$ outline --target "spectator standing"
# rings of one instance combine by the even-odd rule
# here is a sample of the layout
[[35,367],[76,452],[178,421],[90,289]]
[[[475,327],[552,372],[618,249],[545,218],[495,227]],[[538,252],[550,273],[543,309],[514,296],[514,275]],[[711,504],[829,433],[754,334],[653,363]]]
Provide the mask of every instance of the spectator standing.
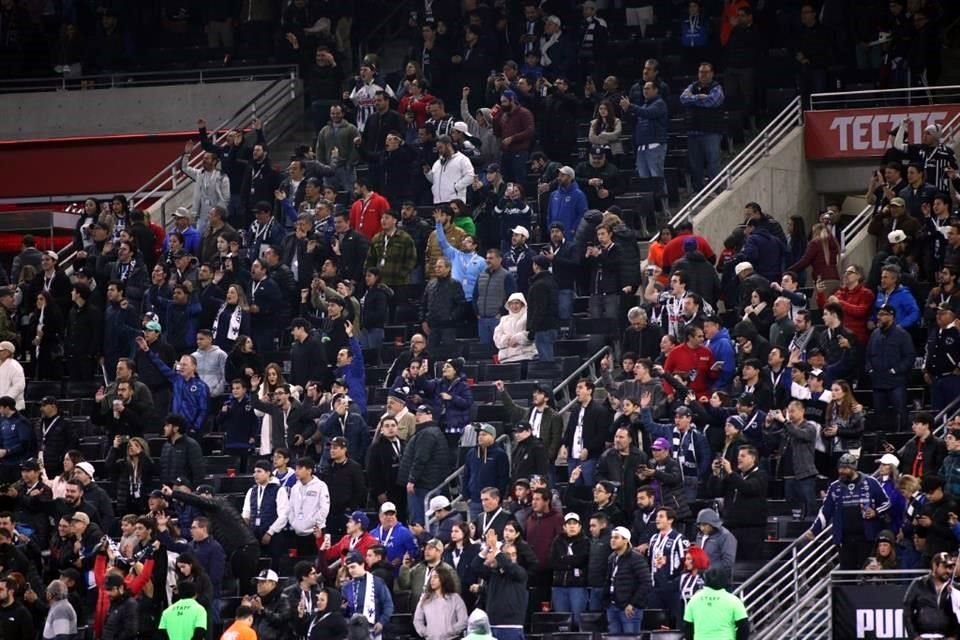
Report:
[[746,446],[738,449],[735,470],[727,456],[713,463],[713,473],[708,485],[711,495],[724,497],[723,510],[724,520],[728,530],[736,538],[739,559],[752,561],[758,559],[762,550],[762,541],[765,535],[768,509],[767,497],[768,473],[759,467],[759,454],[753,446]]
[[491,626],[497,640],[523,640],[523,627],[528,605],[528,572],[517,561],[517,547],[506,543],[499,549],[488,547],[483,555],[474,560],[473,564],[476,574],[486,582],[486,607],[490,614]]
[[[425,254],[425,272],[427,279],[434,278],[437,259],[446,255],[444,249],[440,244],[437,226],[442,227],[445,240],[450,247],[458,250],[462,249],[462,243],[467,234],[453,223],[453,212],[448,203],[435,208],[433,215],[434,221],[434,230],[429,233],[426,241]],[[453,259],[447,256],[451,261],[452,268]]]
[[185,484],[191,487],[195,487],[203,477],[203,457],[202,450],[198,442],[187,434],[186,426],[182,417],[177,415],[168,415],[164,421],[163,434],[167,441],[163,446],[160,456],[160,480],[163,485]]
[[897,316],[896,308],[889,304],[884,304],[877,312],[877,324],[867,344],[865,370],[871,376],[873,388],[880,393],[873,393],[875,411],[879,417],[888,408],[892,410],[896,416],[896,430],[904,429],[907,421],[907,406],[906,387],[908,378],[913,369],[915,354],[912,338],[906,330],[896,324]]
[[720,169],[720,146],[722,135],[722,119],[719,115],[725,100],[723,88],[714,78],[714,66],[706,62],[699,65],[697,81],[689,85],[681,94],[680,101],[686,111],[689,163],[692,187],[695,191],[699,191],[707,181],[717,176]]
[[563,166],[558,171],[556,188],[552,191],[549,201],[547,223],[551,226],[558,223],[563,225],[564,235],[568,241],[573,240],[574,233],[578,228],[583,217],[587,210],[587,198],[576,182],[576,175],[574,169],[568,166]]
[[[631,98],[622,97],[620,106],[624,113],[635,119],[632,139],[636,154],[635,164],[637,175],[642,178],[664,178],[664,166],[667,150],[668,107],[657,83],[649,80],[642,85],[642,103],[634,103]],[[666,193],[664,184],[660,193]]]
[[268,460],[259,460],[254,465],[253,476],[255,485],[245,494],[241,515],[264,551],[275,560],[281,554],[287,541],[285,530],[287,526],[289,507],[289,494],[272,475],[272,466]]
[[500,140],[502,153],[500,164],[503,170],[504,180],[511,182],[516,182],[522,185],[526,184],[529,153],[535,137],[535,123],[533,114],[525,107],[520,105],[516,92],[508,88],[501,94],[499,102],[500,108],[499,113],[494,120],[494,132]]
[[742,109],[743,121],[747,122],[750,130],[756,130],[755,105],[756,87],[756,66],[765,53],[762,40],[762,35],[754,23],[753,12],[750,6],[746,4],[737,8],[734,26],[725,45],[725,57],[726,67],[724,71],[725,90],[728,102],[732,108]]
[[554,347],[560,325],[559,314],[559,291],[557,283],[550,270],[551,260],[542,254],[533,258],[533,272],[530,278],[528,293],[530,302],[527,312],[526,330],[536,346],[537,359],[544,362],[554,362]]
[[683,569],[683,561],[690,544],[681,532],[675,529],[676,512],[669,507],[661,506],[655,511],[655,521],[657,532],[649,541],[646,552],[650,568],[652,587],[647,603],[647,608],[660,608],[667,612],[672,624],[676,624],[674,618],[678,612],[679,606],[677,595],[679,591],[679,579]]
[[202,430],[206,421],[210,391],[206,384],[197,374],[197,359],[191,355],[185,355],[180,358],[178,371],[176,372],[160,359],[159,355],[152,351],[143,336],[137,338],[136,342],[139,349],[147,354],[154,365],[161,374],[165,376],[173,387],[173,396],[171,406],[172,412],[183,417],[190,432],[195,435]]
[[956,326],[957,311],[958,303],[952,300],[938,304],[936,315],[936,329],[930,326],[923,364],[924,381],[931,386],[931,403],[933,411],[939,412],[954,398],[960,395],[960,373],[957,366],[960,361],[960,331]]
[[684,636],[689,638],[708,637],[746,637],[749,632],[749,618],[743,602],[736,596],[729,592],[729,581],[721,570],[712,567],[704,573],[704,588],[697,592],[686,605],[683,617]]
[[493,333],[503,312],[508,297],[513,294],[516,289],[516,281],[514,276],[502,266],[502,254],[498,248],[489,248],[486,253],[486,269],[480,272],[477,278],[475,291],[473,296],[474,308],[477,318],[479,339],[481,344],[493,345]]
[[439,157],[431,167],[424,167],[424,174],[428,182],[432,185],[431,189],[434,204],[444,204],[456,199],[466,201],[468,196],[467,191],[474,179],[475,173],[472,164],[468,158],[454,147],[452,139],[447,135],[441,135],[437,140],[436,146]]
[[644,609],[649,608],[651,591],[651,569],[645,558],[631,547],[631,535],[629,530],[624,527],[617,527],[612,530],[610,538],[610,547],[612,551],[607,562],[607,591],[605,595],[607,624],[608,632],[614,634],[639,634],[642,626]]
[[564,519],[563,532],[553,540],[550,551],[550,565],[553,570],[551,601],[554,611],[572,611],[574,624],[579,628],[581,613],[586,610],[588,605],[587,578],[590,550],[590,542],[583,533],[580,517],[577,513],[568,513]]
[[229,177],[218,168],[219,161],[215,153],[209,152],[204,152],[200,167],[196,168],[190,166],[190,156],[194,148],[194,144],[191,140],[185,144],[184,152],[180,164],[180,170],[195,182],[192,200],[192,211],[197,217],[197,231],[201,237],[206,230],[207,222],[207,214],[212,207],[217,206],[226,211],[229,205],[231,192]]
[[356,166],[359,160],[359,151],[354,142],[360,134],[356,126],[345,119],[343,106],[339,104],[332,104],[329,109],[329,122],[320,129],[315,144],[315,153],[319,162],[334,167],[334,175],[324,178],[324,183],[344,191],[352,188],[356,180]]
[[582,379],[576,385],[576,403],[570,412],[568,424],[564,435],[563,444],[566,447],[569,471],[572,475],[574,469],[580,468],[580,472],[578,485],[594,486],[596,463],[605,449],[604,443],[608,430],[608,416],[606,411],[593,401],[594,385],[590,380]]
[[423,594],[416,604],[413,621],[418,634],[426,640],[446,640],[460,636],[467,629],[467,610],[462,598],[457,592],[456,572],[447,565],[440,565],[429,572]]
[[471,303],[476,292],[476,286],[480,274],[486,266],[486,262],[477,252],[477,239],[475,235],[464,235],[460,245],[460,249],[451,246],[446,237],[446,232],[442,224],[437,220],[435,229],[436,239],[444,256],[451,260],[452,266],[452,277],[462,283],[466,302]]
[[628,294],[633,290],[627,278],[628,261],[622,256],[621,250],[614,241],[612,228],[601,224],[596,231],[597,244],[592,246],[588,245],[585,252],[585,264],[591,269],[590,299],[589,310],[591,319],[605,318],[613,322],[620,317],[619,311],[621,294]]
[[327,525],[327,518],[330,513],[331,500],[327,484],[314,475],[314,459],[307,457],[297,460],[295,470],[297,482],[290,488],[288,518],[289,526],[293,534],[293,546],[304,555],[312,555],[316,553],[316,538],[321,538]]
[[381,195],[375,192],[370,184],[364,179],[357,179],[353,185],[354,192],[358,199],[350,207],[350,224],[352,228],[370,240],[381,231],[381,219],[384,213],[390,209],[390,203]]
[[933,435],[934,422],[931,413],[921,412],[914,415],[912,423],[912,430],[914,435],[896,454],[900,462],[900,472],[919,478],[938,472],[946,455],[945,442]]
[[483,424],[476,436],[477,444],[466,456],[463,481],[463,496],[468,502],[470,520],[475,520],[483,509],[480,500],[481,492],[489,487],[495,487],[502,493],[506,493],[507,483],[510,477],[509,468],[509,461],[504,451],[496,443],[496,429],[488,424]]
[[780,452],[782,469],[785,480],[785,496],[788,502],[802,509],[803,514],[808,517],[816,511],[815,489],[817,470],[814,463],[814,445],[818,429],[816,424],[805,419],[805,407],[801,401],[794,400],[788,403],[786,417],[781,410],[772,411],[766,415],[765,438],[770,437]]
[[[576,147],[576,125],[579,108],[578,96],[571,89],[571,80],[564,77],[557,77],[552,84],[544,78],[542,86],[548,91],[541,114],[541,129],[539,139],[544,150],[548,156],[564,163],[571,161]],[[610,132],[604,132],[600,136],[606,136]]]
[[435,276],[427,285],[424,291],[421,312],[421,327],[428,337],[428,349],[433,354],[437,354],[454,343],[456,335],[456,327],[462,316],[465,299],[461,283],[452,278],[452,263],[447,257],[441,257],[436,260],[434,268]]
[[519,362],[533,359],[537,354],[537,349],[530,338],[527,323],[527,310],[526,299],[522,293],[517,292],[510,295],[506,304],[509,313],[501,317],[497,326],[494,331],[493,340],[499,351],[498,358],[501,363]]
[[23,410],[25,406],[24,394],[26,386],[25,374],[21,365],[15,358],[16,349],[12,342],[3,340],[0,344],[0,397],[11,397],[14,401],[14,405],[17,410]]
[[738,541],[725,527],[718,513],[710,508],[704,508],[697,514],[696,523],[699,533],[697,537],[696,545],[705,552],[709,559],[709,566],[723,572],[728,582],[733,578],[734,567],[738,551]]
[[[398,470],[398,483],[405,485],[409,502],[409,522],[425,524],[425,497],[428,492],[440,485],[447,475],[451,467],[450,450],[442,431],[434,421],[434,413],[432,408],[426,405],[422,405],[417,408],[417,430],[409,440],[404,450]],[[382,512],[388,502],[381,505]]]

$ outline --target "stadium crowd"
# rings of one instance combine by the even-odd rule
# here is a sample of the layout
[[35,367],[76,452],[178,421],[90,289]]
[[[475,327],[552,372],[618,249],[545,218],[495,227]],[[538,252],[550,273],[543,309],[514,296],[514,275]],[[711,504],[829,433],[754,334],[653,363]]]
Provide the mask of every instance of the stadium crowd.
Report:
[[[210,46],[232,53],[234,29],[262,52],[300,61],[317,137],[291,158],[273,159],[260,122],[220,138],[197,121],[203,163],[191,167],[192,142],[186,145],[181,169],[194,186],[167,230],[118,195],[109,202],[85,201],[68,269],[27,235],[0,292],[0,633],[5,640],[139,639],[338,640],[349,637],[523,638],[542,613],[569,614],[568,628],[636,635],[644,628],[682,628],[689,637],[748,637],[747,611],[728,591],[741,573],[764,562],[770,498],[783,496],[810,538],[830,524],[843,568],[948,567],[960,539],[954,497],[960,498],[960,420],[951,420],[941,440],[934,417],[960,393],[960,261],[956,159],[939,128],[891,131],[891,148],[867,189],[879,251],[873,265],[844,265],[838,209],[793,214],[786,228],[752,201],[722,247],[687,224],[660,226],[670,190],[666,180],[669,146],[683,139],[682,172],[694,192],[718,173],[732,108],[750,130],[763,115],[763,78],[758,61],[772,42],[788,42],[798,90],[807,95],[836,77],[836,58],[898,86],[935,83],[939,70],[937,2],[898,2],[839,18],[808,3],[770,3],[755,12],[746,1],[627,8],[626,26],[679,48],[681,86],[669,82],[656,59],[646,59],[636,83],[608,74],[620,25],[608,24],[605,3],[416,2],[409,16],[410,61],[396,77],[383,76],[377,56],[362,57],[352,78],[351,20],[336,3],[291,1],[278,26],[267,2],[243,1],[238,19],[230,2],[210,2],[202,14],[169,2],[163,28],[187,38],[205,30]],[[126,59],[113,3],[69,3],[32,15],[14,0],[0,2],[4,64],[23,63],[24,45],[9,33],[38,26],[69,39],[101,23],[89,64],[102,71]],[[575,402],[560,414],[553,386],[565,376],[559,347],[585,332],[614,347],[599,363],[600,377],[575,380]],[[479,421],[477,364],[517,365],[513,379],[490,381],[503,420]],[[939,598],[923,592],[909,623],[919,633],[938,633],[955,623]],[[651,189],[656,209],[640,216],[621,202],[636,179]],[[84,48],[62,40],[57,51],[68,67]],[[877,435],[914,431],[899,449]],[[458,467],[462,510],[446,479]],[[577,146],[580,122],[588,122],[586,154]],[[637,240],[655,234],[643,261]]]

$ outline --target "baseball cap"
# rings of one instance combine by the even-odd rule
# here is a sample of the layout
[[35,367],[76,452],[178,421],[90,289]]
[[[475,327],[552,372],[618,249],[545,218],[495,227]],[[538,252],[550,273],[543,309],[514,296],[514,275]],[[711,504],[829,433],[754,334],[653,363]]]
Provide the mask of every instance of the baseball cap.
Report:
[[529,422],[524,421],[520,421],[514,426],[514,431],[531,431],[532,427]]
[[883,304],[878,308],[877,313],[888,313],[896,316],[896,310],[892,305],[888,304]]
[[364,564],[364,560],[362,555],[356,551],[350,551],[345,557],[344,562],[344,567],[352,564]]
[[405,404],[407,400],[407,394],[403,389],[399,388],[395,388],[390,390],[387,394],[387,398],[393,398]]
[[124,585],[124,577],[116,573],[111,573],[106,576],[104,585],[107,589],[114,588],[118,588]]
[[453,128],[455,130],[465,134],[469,134],[469,127],[465,122],[459,121],[454,123]]
[[936,124],[932,124],[927,126],[924,130],[924,132],[935,136],[939,138],[942,134],[942,130],[940,126]]
[[397,509],[396,505],[392,502],[388,501],[382,504],[379,511],[382,514],[391,513],[396,513]]
[[195,493],[199,495],[199,494],[208,495],[214,495],[215,492],[213,486],[208,484],[201,484],[196,487]]
[[889,204],[890,206],[905,207],[906,204],[904,199],[901,197],[895,197],[890,200]]
[[90,524],[90,519],[89,515],[84,512],[78,511],[71,516],[71,521],[78,521],[88,525]]
[[941,302],[938,306],[938,311],[948,312],[952,313],[956,315],[960,315],[960,311],[958,311],[958,307],[960,307],[960,302],[952,296],[948,300]]
[[518,225],[511,230],[511,234],[518,234],[524,236],[525,238],[529,238],[530,234],[529,230],[522,226]]
[[753,270],[753,265],[749,262],[746,261],[738,263],[735,267],[735,274],[738,275],[747,270]]
[[892,465],[898,467],[900,462],[897,456],[891,453],[885,453],[878,461],[879,464],[887,464]]
[[665,450],[669,451],[671,448],[671,444],[666,438],[660,437],[655,440],[652,444],[651,448],[654,450]]
[[612,530],[611,535],[615,535],[625,539],[628,543],[631,539],[631,534],[628,528],[622,526],[618,526]]
[[416,413],[423,413],[432,415],[433,411],[431,407],[425,404],[420,404],[416,409]]
[[155,321],[150,321],[145,325],[145,330],[153,331],[158,333],[162,331],[162,328],[159,322]]
[[692,237],[686,237],[683,241],[682,247],[685,252],[692,251],[696,250],[698,245],[696,239]]
[[350,519],[360,525],[366,531],[369,527],[369,518],[365,512],[357,510],[350,514]]
[[36,459],[30,458],[22,462],[20,466],[21,470],[30,471],[40,471],[40,465]]
[[569,512],[564,517],[564,523],[572,520],[577,522],[581,522],[580,515],[575,512]]
[[260,572],[255,578],[256,581],[271,581],[278,582],[279,578],[278,574],[274,571],[269,569],[265,569]]
[[549,269],[551,265],[551,261],[547,257],[543,255],[536,255],[533,260],[533,264],[543,269]]
[[480,426],[479,431],[495,437],[496,437],[496,429],[492,424],[485,423]]
[[895,230],[887,234],[887,239],[890,244],[896,244],[904,242],[907,238],[905,232],[901,230]]
[[738,397],[737,404],[745,406],[755,406],[755,398],[753,393],[748,392],[744,392]]
[[843,467],[850,467],[856,469],[858,465],[858,458],[852,454],[847,453],[842,455],[839,459],[837,464],[838,468]]
[[330,446],[333,447],[344,448],[348,448],[348,442],[344,437],[340,436],[335,436],[337,437],[332,438],[330,442]]
[[491,163],[486,166],[485,173],[498,173],[502,170],[498,163]]
[[438,496],[440,495],[432,497],[428,506],[427,515],[432,515],[439,510],[449,508],[451,503],[449,499],[445,496]]
[[2,341],[0,344],[0,351],[8,351],[12,355],[16,354],[16,349],[12,342],[8,341]]
[[896,538],[892,531],[888,530],[882,530],[878,535],[876,539],[876,543],[885,542],[892,544],[895,544]]
[[567,175],[571,177],[575,177],[575,173],[574,169],[569,166],[564,166],[559,169],[558,173],[561,174]]
[[595,145],[590,148],[590,155],[595,156],[605,156],[607,152],[608,147],[601,145]]

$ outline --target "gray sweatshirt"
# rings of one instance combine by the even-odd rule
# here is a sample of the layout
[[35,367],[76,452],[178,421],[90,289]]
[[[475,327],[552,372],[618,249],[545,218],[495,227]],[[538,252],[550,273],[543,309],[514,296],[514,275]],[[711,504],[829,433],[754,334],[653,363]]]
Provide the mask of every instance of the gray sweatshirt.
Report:
[[418,602],[414,615],[414,625],[418,634],[426,640],[452,640],[462,636],[467,627],[468,618],[465,605],[459,594],[453,593],[441,597],[437,596],[427,599],[422,597]]
[[226,353],[215,345],[208,351],[197,350],[191,355],[197,360],[197,374],[208,387],[211,396],[221,395],[226,391],[225,368],[228,357]]
[[49,608],[42,636],[44,640],[63,640],[75,637],[77,633],[77,619],[76,614],[71,604],[66,600],[58,600],[53,602]]

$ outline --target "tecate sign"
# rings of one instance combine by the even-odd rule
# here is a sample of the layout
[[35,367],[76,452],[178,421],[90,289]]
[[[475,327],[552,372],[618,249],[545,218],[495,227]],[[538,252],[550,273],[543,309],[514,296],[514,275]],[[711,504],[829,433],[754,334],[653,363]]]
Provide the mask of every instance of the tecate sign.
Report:
[[924,105],[913,107],[887,107],[817,111],[807,111],[804,120],[805,154],[809,160],[868,158],[878,158],[890,147],[889,134],[891,130],[907,122],[910,133],[908,142],[919,142],[919,132],[929,125],[944,125],[951,122],[960,112],[960,105]]

